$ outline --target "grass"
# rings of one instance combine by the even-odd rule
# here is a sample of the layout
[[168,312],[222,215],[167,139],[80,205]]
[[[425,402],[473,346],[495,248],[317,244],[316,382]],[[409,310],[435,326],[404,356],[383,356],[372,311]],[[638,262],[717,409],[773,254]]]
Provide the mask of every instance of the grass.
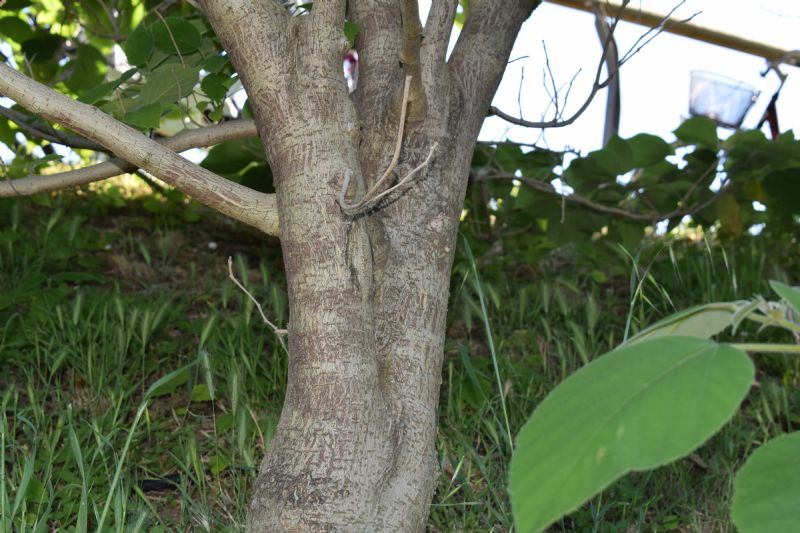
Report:
[[[63,196],[43,208],[30,201],[0,201],[0,461],[0,531],[128,531],[240,531],[260,458],[268,447],[281,409],[287,356],[250,301],[227,280],[226,257],[235,256],[235,274],[263,305],[268,316],[280,327],[286,323],[287,307],[278,245],[207,211],[198,225],[184,222],[179,208],[153,214],[133,200],[123,204]],[[486,263],[463,247],[454,266],[437,446],[442,474],[429,521],[430,531],[510,531],[513,524],[504,482],[514,436],[539,401],[571,372],[618,344],[624,337],[670,312],[697,303],[769,295],[768,278],[798,282],[793,259],[770,256],[757,238],[730,249],[714,244],[653,244],[637,254],[617,253],[617,271],[631,272],[630,277],[611,274],[600,282],[574,257],[559,272]],[[759,384],[734,420],[691,457],[657,470],[627,475],[586,505],[552,527],[552,531],[732,531],[728,516],[732,475],[753,447],[768,437],[800,426],[799,359],[758,355]],[[140,482],[170,476],[171,490],[143,491]]]

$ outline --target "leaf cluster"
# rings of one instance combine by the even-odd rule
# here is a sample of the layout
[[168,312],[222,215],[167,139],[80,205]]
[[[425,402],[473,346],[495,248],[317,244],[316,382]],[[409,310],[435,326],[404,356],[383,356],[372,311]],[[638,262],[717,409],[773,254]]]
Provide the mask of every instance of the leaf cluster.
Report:
[[473,158],[471,186],[467,196],[467,220],[473,248],[484,254],[492,245],[516,251],[519,259],[534,263],[553,250],[568,245],[590,261],[600,265],[620,246],[632,253],[649,236],[681,227],[685,230],[700,229],[724,239],[738,238],[755,226],[767,233],[797,236],[800,231],[800,143],[789,130],[774,141],[768,140],[761,131],[738,131],[722,141],[713,122],[705,117],[692,117],[675,130],[673,142],[645,133],[626,139],[614,136],[603,149],[579,156],[571,152],[560,153],[508,143],[479,145]]

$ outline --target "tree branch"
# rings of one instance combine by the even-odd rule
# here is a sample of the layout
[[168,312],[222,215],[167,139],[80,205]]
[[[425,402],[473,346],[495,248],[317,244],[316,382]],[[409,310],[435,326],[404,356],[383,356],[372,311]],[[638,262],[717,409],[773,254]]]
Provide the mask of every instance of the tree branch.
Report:
[[[120,158],[114,159],[79,169],[48,175],[33,175],[14,180],[0,181],[0,197],[26,196],[45,191],[57,190],[101,180],[122,174],[134,172],[138,167]],[[251,120],[238,120],[196,129],[184,130],[171,137],[156,139],[157,142],[175,152],[180,152],[191,148],[212,146],[227,141],[257,136],[256,124]]]
[[[624,0],[618,10],[605,35],[601,56],[597,66],[594,80],[589,94],[576,112],[566,119],[562,119],[558,112],[551,120],[541,121],[531,121],[516,117],[505,112],[494,106],[489,107],[490,114],[497,116],[510,123],[520,126],[541,129],[563,127],[573,124],[588,108],[599,91],[607,87],[616,76],[619,69],[653,39],[663,31],[665,25],[670,19],[673,14],[686,0],[682,0],[676,5],[661,19],[659,23],[642,34],[618,61],[616,69],[608,72],[606,79],[601,81],[603,67],[610,52],[610,47],[614,45],[613,34],[630,0]],[[694,18],[695,14],[679,23],[685,23]],[[558,100],[558,93],[553,98]]]
[[268,234],[278,235],[278,222],[275,196],[261,193],[225,179],[187,160],[137,131],[92,106],[76,101],[29,78],[5,64],[0,63],[0,94],[9,97],[31,111],[57,123],[64,125],[105,147],[127,161],[145,170],[201,202],[235,219],[256,227]]
[[96,151],[105,151],[103,147],[83,137],[67,134],[54,129],[48,123],[46,128],[28,122],[29,116],[12,109],[0,106],[0,114],[17,125],[21,129],[31,136],[78,149],[88,149]]
[[727,189],[728,181],[724,182],[718,191],[710,198],[703,202],[699,202],[687,208],[678,208],[667,213],[637,213],[597,203],[575,194],[566,195],[556,191],[550,183],[530,178],[519,177],[513,174],[490,174],[473,178],[476,182],[492,180],[516,180],[537,191],[558,197],[563,201],[572,203],[592,210],[619,218],[633,221],[654,223],[660,220],[679,218],[697,213],[709,207],[718,200]]
[[430,68],[438,70],[438,66],[444,64],[458,4],[458,0],[433,0],[424,28],[424,38],[421,45],[420,56],[424,71]]
[[401,0],[400,6],[402,25],[402,46],[400,54],[400,59],[403,64],[406,78],[411,77],[411,89],[408,99],[408,122],[413,123],[423,119],[426,113],[426,104],[425,93],[422,83],[420,59],[421,34],[422,28],[419,16],[419,9],[417,0]]

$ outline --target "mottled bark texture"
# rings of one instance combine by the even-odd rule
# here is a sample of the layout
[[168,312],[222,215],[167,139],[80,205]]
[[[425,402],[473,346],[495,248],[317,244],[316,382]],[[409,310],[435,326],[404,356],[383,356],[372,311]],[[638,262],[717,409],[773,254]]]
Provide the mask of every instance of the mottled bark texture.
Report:
[[[438,474],[435,439],[450,273],[471,156],[478,131],[503,72],[518,29],[534,7],[534,0],[473,0],[467,22],[450,60],[444,61],[457,0],[435,0],[421,33],[416,1],[350,0],[348,17],[361,27],[357,42],[360,61],[359,87],[350,97],[342,74],[342,58],[348,46],[344,36],[345,0],[319,0],[308,16],[292,17],[272,0],[205,0],[203,8],[231,58],[247,91],[275,179],[282,246],[289,292],[289,370],[286,399],[276,434],[261,466],[248,517],[249,531],[424,531]],[[412,76],[405,131],[393,184],[423,162],[437,142],[432,159],[412,181],[369,212],[347,217],[337,201],[346,175],[352,176],[347,202],[355,204],[389,165],[396,142],[405,76]]]

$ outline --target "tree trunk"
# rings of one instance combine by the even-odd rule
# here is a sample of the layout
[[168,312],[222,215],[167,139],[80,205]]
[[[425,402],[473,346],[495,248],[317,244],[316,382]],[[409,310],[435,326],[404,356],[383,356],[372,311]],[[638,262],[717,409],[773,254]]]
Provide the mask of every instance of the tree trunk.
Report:
[[[472,11],[450,61],[444,60],[457,1],[434,2],[422,38],[415,2],[351,2],[349,17],[359,25],[360,86],[350,98],[342,76],[344,1],[317,2],[310,16],[292,18],[276,3],[253,0],[217,0],[203,2],[209,20],[225,46],[246,88],[275,181],[289,300],[289,368],[286,398],[278,427],[256,482],[247,524],[250,531],[424,531],[438,475],[435,439],[450,273],[471,155],[480,125],[502,74],[517,31],[533,7],[533,1],[472,2]],[[397,165],[384,189],[421,167],[407,182],[369,207],[349,211],[341,206],[357,204],[391,164],[401,125],[404,129]]]

